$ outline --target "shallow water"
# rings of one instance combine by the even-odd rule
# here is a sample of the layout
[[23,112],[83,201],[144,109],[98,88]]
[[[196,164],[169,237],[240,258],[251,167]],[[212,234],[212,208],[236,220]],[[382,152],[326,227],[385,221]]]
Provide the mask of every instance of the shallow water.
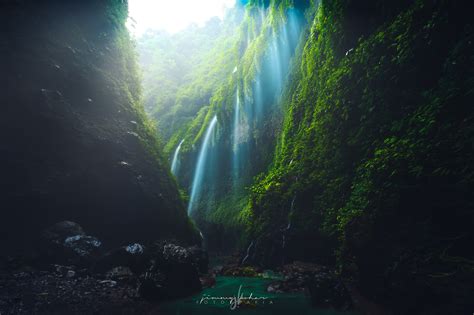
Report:
[[[217,277],[217,284],[212,288],[206,289],[194,296],[169,302],[161,306],[159,310],[165,314],[174,315],[195,315],[204,314],[208,315],[219,314],[237,314],[242,315],[246,314],[265,315],[286,314],[309,315],[342,315],[357,314],[352,312],[343,312],[332,310],[312,308],[309,300],[304,293],[270,293],[266,292],[266,287],[273,280],[261,278],[233,277]],[[231,302],[235,302],[237,296],[240,288],[240,295],[243,299],[244,303],[251,301],[251,305],[241,305],[234,310],[231,309]],[[252,300],[247,299],[252,293]]]

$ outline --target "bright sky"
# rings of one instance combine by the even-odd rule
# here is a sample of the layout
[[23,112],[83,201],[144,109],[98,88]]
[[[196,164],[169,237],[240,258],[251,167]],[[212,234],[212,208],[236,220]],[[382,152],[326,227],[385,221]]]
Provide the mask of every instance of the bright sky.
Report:
[[135,23],[129,19],[127,25],[131,33],[138,36],[142,35],[147,29],[162,30],[166,30],[170,33],[174,33],[181,30],[193,23],[202,25],[211,18],[215,16],[223,17],[226,8],[230,8],[235,4],[235,0],[182,0],[178,1],[174,0],[128,0],[129,12],[129,16],[135,20]]

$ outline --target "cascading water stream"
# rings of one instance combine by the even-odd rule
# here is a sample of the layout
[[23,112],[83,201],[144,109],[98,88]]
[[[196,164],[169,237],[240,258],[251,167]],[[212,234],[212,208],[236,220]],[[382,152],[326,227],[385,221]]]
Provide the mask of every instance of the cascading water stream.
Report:
[[276,33],[274,31],[273,35],[271,52],[272,54],[272,66],[275,72],[274,75],[276,93],[277,97],[280,93],[282,88],[283,75],[282,77],[282,68],[280,54],[278,44],[278,37]]
[[288,224],[286,228],[282,230],[282,249],[284,249],[286,245],[286,234],[291,228],[291,216],[293,213],[294,209],[294,205],[296,198],[296,196],[294,196],[291,202],[290,209],[289,215],[290,214],[288,221]]
[[242,260],[241,265],[242,265],[249,259],[252,248],[254,245],[254,241],[252,241],[248,247],[247,250],[246,255]]
[[232,174],[234,179],[238,178],[239,172],[239,152],[240,130],[240,102],[239,91],[237,88],[236,95],[234,113],[234,124],[232,140],[232,152],[233,158],[232,156],[233,166],[233,174]]
[[179,165],[178,156],[179,156],[179,152],[181,148],[181,146],[184,141],[184,140],[185,139],[181,140],[174,153],[171,166],[171,171],[174,176],[177,176],[177,173]]
[[257,77],[255,81],[254,102],[255,119],[258,121],[261,119],[263,112],[263,100],[262,91],[261,80],[258,74]]
[[193,213],[195,207],[195,203],[199,200],[199,196],[201,191],[205,165],[207,155],[210,143],[211,136],[217,124],[217,116],[214,116],[210,123],[205,135],[198,158],[195,171],[192,185],[190,198],[188,206],[188,214],[190,217]]

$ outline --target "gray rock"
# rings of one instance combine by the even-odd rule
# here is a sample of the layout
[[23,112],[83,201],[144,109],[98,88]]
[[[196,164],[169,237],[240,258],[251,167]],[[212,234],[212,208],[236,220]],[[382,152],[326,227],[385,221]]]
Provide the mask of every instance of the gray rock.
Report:
[[150,259],[146,253],[146,247],[137,243],[133,243],[126,246],[120,247],[107,253],[98,260],[94,269],[98,272],[105,272],[119,266],[127,267],[136,274],[140,274],[146,271],[150,266]]
[[68,237],[64,241],[64,246],[69,248],[81,257],[85,257],[93,255],[98,252],[98,251],[101,246],[101,242],[96,238],[92,236],[82,235],[77,235]]
[[83,228],[78,224],[74,222],[70,221],[61,221],[44,230],[42,233],[42,237],[47,240],[58,244],[62,244],[65,239],[72,236],[79,235],[85,235]]
[[129,267],[122,266],[118,266],[113,268],[106,273],[106,278],[110,280],[121,281],[129,282],[133,282],[136,278],[134,274]]

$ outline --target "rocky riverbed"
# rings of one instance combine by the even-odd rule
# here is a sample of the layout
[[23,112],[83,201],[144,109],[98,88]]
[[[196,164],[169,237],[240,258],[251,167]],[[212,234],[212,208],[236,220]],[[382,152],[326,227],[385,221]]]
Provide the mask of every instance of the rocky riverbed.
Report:
[[100,240],[87,234],[78,224],[68,221],[58,223],[41,233],[41,245],[37,251],[22,255],[2,257],[0,261],[0,314],[94,314],[101,313],[142,314],[152,312],[160,301],[186,296],[201,291],[200,275],[207,271],[207,254],[196,246],[187,247],[171,240],[161,240],[146,244],[132,243],[115,249],[105,250]]
[[[186,246],[172,240],[161,240],[145,244],[132,243],[116,248],[106,250],[99,239],[86,233],[82,227],[70,220],[57,223],[41,233],[41,247],[27,255],[2,257],[0,261],[0,314],[176,314],[183,311],[187,314],[223,311],[222,305],[217,308],[203,305],[203,298],[213,296],[239,296],[239,289],[245,295],[258,293],[262,299],[274,301],[260,311],[271,312],[297,309],[304,314],[322,314],[323,310],[333,309],[333,314],[346,313],[353,309],[351,296],[340,278],[329,268],[311,263],[295,262],[280,267],[274,270],[267,270],[257,266],[241,265],[239,255],[225,257],[220,264],[215,264],[209,269],[209,260],[206,252],[197,246]],[[258,303],[244,299],[236,302],[236,308],[253,309]]]

